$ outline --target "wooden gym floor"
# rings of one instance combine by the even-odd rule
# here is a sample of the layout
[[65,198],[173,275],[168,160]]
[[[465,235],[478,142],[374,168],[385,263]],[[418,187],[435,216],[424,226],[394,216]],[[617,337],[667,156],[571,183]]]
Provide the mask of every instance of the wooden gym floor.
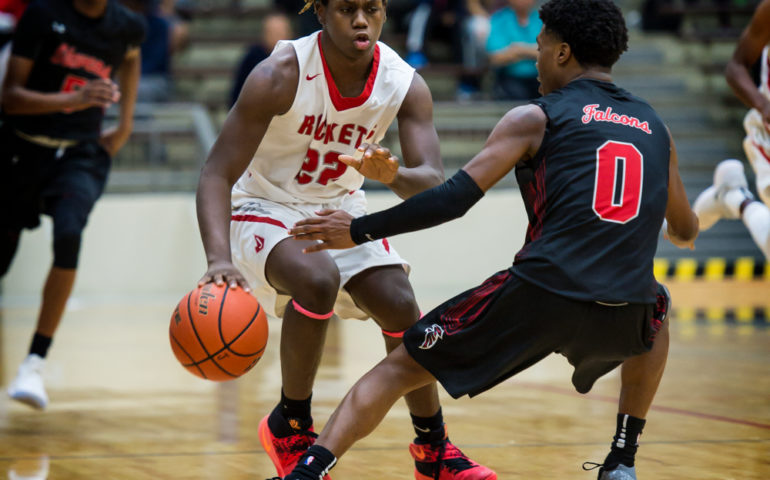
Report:
[[[185,290],[178,288],[174,294],[76,295],[68,309],[49,356],[45,379],[52,402],[45,412],[34,411],[0,396],[0,478],[36,480],[105,479],[196,479],[260,480],[276,474],[257,437],[257,423],[276,404],[281,386],[278,361],[279,320],[271,320],[271,337],[263,360],[241,380],[220,384],[200,380],[183,370],[173,357],[166,334],[171,310]],[[770,476],[770,329],[765,322],[733,322],[711,315],[707,319],[673,318],[669,363],[645,431],[636,461],[640,480],[693,479],[767,480]],[[581,470],[583,461],[602,461],[613,435],[619,379],[616,371],[600,380],[589,395],[579,395],[570,387],[570,368],[562,357],[553,356],[478,398],[454,400],[442,393],[443,408],[452,440],[471,457],[497,470],[500,479],[595,479],[596,473]],[[521,232],[502,233],[483,217],[472,217],[452,230],[439,230],[432,236],[405,237],[394,242],[401,253],[414,261],[413,281],[421,306],[426,309],[466,287],[470,287],[510,261],[511,249],[499,244],[509,234],[519,244]],[[382,357],[381,335],[371,322],[333,320],[331,324],[325,354],[314,392],[316,428],[322,427],[340,398],[355,380]],[[406,407],[400,402],[371,436],[356,445],[333,471],[333,479],[377,480],[414,478],[407,445],[413,436]],[[0,385],[7,386],[26,352],[36,313],[36,299],[13,295],[12,275],[4,283],[0,327]],[[767,281],[688,283],[669,283],[678,309],[736,307],[735,299],[765,308],[770,307]],[[446,252],[467,241],[468,235],[474,236],[475,256],[455,255],[450,263]],[[432,257],[436,243],[441,242],[444,256]],[[488,236],[499,243],[495,249],[484,243]],[[499,252],[499,258],[486,259],[491,250]]]

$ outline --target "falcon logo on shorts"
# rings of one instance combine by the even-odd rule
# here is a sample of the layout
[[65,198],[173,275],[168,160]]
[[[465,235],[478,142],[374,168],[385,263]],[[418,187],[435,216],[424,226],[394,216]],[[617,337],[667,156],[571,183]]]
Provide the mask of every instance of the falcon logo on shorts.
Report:
[[264,248],[264,244],[265,242],[264,238],[258,235],[254,235],[255,245],[255,249],[256,253],[258,253]]
[[425,329],[425,339],[419,347],[421,349],[429,349],[433,347],[444,335],[444,330],[439,324],[434,324],[429,327]]

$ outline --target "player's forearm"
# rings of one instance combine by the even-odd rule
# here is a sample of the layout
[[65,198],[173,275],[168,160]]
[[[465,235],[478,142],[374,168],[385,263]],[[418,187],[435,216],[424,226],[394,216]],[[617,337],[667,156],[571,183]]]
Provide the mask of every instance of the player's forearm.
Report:
[[118,78],[120,89],[120,113],[118,129],[128,137],[133,127],[134,114],[141,69],[141,64],[139,55],[138,54],[125,60],[118,73]]
[[400,167],[393,182],[389,183],[388,187],[401,198],[405,199],[445,182],[443,172],[436,169],[429,165],[421,165],[414,168]]
[[71,92],[42,93],[22,87],[12,87],[4,91],[2,99],[2,107],[5,113],[12,115],[32,115],[56,113],[74,108],[78,105],[77,100],[77,93]]
[[763,95],[758,90],[745,65],[742,64],[733,59],[727,65],[725,76],[728,83],[738,98],[746,105],[751,108],[754,108],[760,111],[764,111],[770,101]]
[[196,207],[200,233],[208,264],[231,261],[230,238],[230,230],[231,210],[230,203],[232,187],[227,179],[222,176],[212,172],[204,166],[199,183],[196,195]]
[[463,216],[474,204],[484,196],[484,192],[464,170],[460,170],[451,178],[444,183],[414,196],[397,205],[386,210],[354,219],[351,224],[350,231],[352,240],[357,244],[372,241],[390,236],[429,228]]

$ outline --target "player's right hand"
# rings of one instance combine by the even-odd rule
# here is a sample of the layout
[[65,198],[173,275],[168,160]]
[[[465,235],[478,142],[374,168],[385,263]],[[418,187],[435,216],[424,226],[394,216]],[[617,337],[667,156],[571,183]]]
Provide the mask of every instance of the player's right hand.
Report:
[[388,148],[375,144],[362,143],[357,149],[354,156],[346,155],[341,155],[337,158],[343,163],[358,170],[362,175],[370,179],[375,180],[387,185],[393,182],[398,174],[399,164],[398,158],[392,154]]
[[240,286],[245,292],[250,292],[249,284],[235,266],[230,262],[215,262],[210,264],[207,271],[198,282],[199,287],[212,282],[221,287],[226,283],[232,288],[237,288]]
[[80,110],[93,107],[107,108],[120,99],[120,92],[118,86],[112,80],[99,78],[88,82],[75,92],[75,106],[70,110]]

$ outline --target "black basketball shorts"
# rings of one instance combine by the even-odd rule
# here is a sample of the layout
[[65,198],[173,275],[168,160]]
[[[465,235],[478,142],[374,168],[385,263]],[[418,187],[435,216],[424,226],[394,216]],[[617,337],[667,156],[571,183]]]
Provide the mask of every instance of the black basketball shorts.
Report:
[[628,304],[621,306],[607,306],[595,302],[577,301],[550,292],[517,277],[512,268],[497,273],[480,285],[449,300],[427,314],[404,334],[403,342],[409,354],[435,377],[454,399],[464,395],[475,396],[533,365],[552,353],[559,353],[565,356],[574,368],[572,382],[579,393],[587,393],[597,379],[620,365],[626,358],[649,351],[666,315],[668,304]]
[[[0,187],[3,213],[2,228],[9,230],[20,230],[24,228],[36,228],[40,222],[39,215],[43,213],[54,217],[55,228],[70,231],[81,231],[93,206],[104,190],[111,162],[110,156],[97,141],[83,141],[65,150],[61,156],[57,156],[57,149],[45,147],[31,143],[16,136],[8,125],[0,129]],[[64,222],[73,225],[55,225]]]

